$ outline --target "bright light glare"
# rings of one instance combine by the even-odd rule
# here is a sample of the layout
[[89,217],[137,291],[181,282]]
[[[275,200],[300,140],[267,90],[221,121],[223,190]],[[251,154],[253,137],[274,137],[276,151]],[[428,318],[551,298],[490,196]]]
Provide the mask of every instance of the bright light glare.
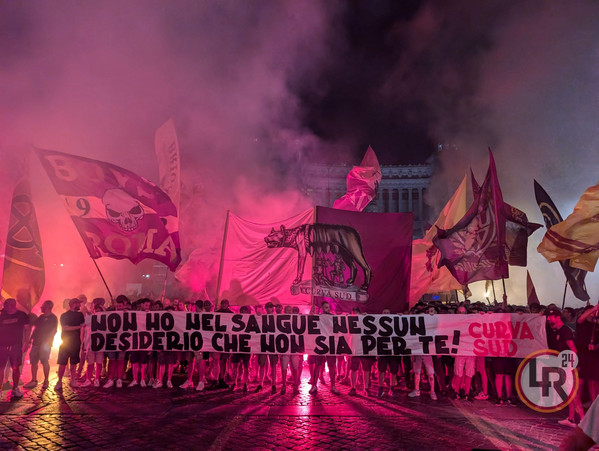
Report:
[[62,343],[61,334],[61,330],[59,329],[55,335],[53,341],[53,346],[54,348],[58,348]]

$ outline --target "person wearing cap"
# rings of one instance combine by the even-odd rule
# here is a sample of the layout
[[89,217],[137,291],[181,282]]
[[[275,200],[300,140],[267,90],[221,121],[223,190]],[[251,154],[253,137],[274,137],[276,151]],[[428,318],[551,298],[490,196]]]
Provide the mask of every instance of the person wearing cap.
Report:
[[60,318],[62,343],[59,349],[57,361],[59,366],[58,373],[58,380],[55,386],[56,391],[62,391],[62,380],[67,366],[70,362],[71,386],[76,388],[78,384],[75,378],[76,372],[76,366],[79,362],[80,358],[80,350],[82,342],[83,331],[85,319],[83,314],[79,311],[81,302],[78,298],[72,298],[69,302],[69,310],[62,314]]
[[[577,353],[577,349],[574,340],[574,336],[571,329],[564,324],[561,311],[556,308],[549,308],[545,315],[549,326],[548,330],[547,341],[549,349],[559,352],[567,350]],[[577,427],[576,416],[578,414],[581,420],[584,416],[584,410],[580,399],[580,395],[577,391],[572,401],[568,405],[568,418],[558,421],[559,424],[571,427]]]
[[18,386],[19,381],[24,349],[24,343],[27,343],[30,327],[30,320],[28,315],[24,312],[17,309],[16,299],[10,298],[4,302],[4,306],[0,316],[0,393],[2,389],[4,377],[4,369],[8,361],[12,369],[13,387],[11,393],[11,399],[19,398],[23,396]]

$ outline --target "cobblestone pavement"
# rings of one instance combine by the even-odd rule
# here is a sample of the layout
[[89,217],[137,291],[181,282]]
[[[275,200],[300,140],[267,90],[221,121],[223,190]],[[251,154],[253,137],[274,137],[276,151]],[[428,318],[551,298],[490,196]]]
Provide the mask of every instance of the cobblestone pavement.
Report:
[[[10,401],[8,392],[4,390],[0,405],[0,449],[57,449],[61,448],[90,449],[241,449],[245,450],[280,449],[343,449],[352,450],[391,449],[555,449],[569,429],[556,423],[565,413],[539,414],[525,407],[498,407],[487,401],[453,401],[443,397],[433,402],[425,391],[420,398],[409,398],[404,391],[396,398],[384,397],[348,396],[349,387],[340,385],[341,395],[331,395],[328,385],[320,386],[317,396],[308,395],[309,387],[306,376],[300,394],[272,395],[270,390],[254,393],[255,384],[250,386],[250,392],[220,390],[199,392],[179,389],[125,388],[70,388],[66,382],[62,395],[52,388],[25,390],[23,399]],[[174,378],[175,386],[183,382],[182,375]]]

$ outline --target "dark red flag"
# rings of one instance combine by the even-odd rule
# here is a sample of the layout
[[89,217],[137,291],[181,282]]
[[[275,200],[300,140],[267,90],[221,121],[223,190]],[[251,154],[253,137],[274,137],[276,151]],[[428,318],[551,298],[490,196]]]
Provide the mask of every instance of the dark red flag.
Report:
[[[501,209],[501,215],[505,218],[506,226],[506,244],[509,251],[508,264],[514,266],[520,266],[525,267],[527,264],[527,249],[528,237],[535,231],[542,226],[539,224],[529,222],[527,216],[524,212],[513,206],[504,202]],[[471,170],[471,177],[473,193],[475,199],[481,189]]]
[[336,312],[351,312],[352,307],[358,307],[362,312],[381,313],[383,309],[388,308],[394,313],[406,311],[409,303],[413,224],[413,213],[373,213],[355,212],[322,207],[316,207],[315,228],[311,236],[313,272],[312,276],[311,289],[317,303],[327,298]]
[[45,283],[44,263],[40,236],[34,207],[32,202],[28,180],[24,179],[18,183],[14,190],[6,246],[2,283],[2,299],[15,298],[23,311],[30,312],[40,299]]
[[526,214],[517,208],[505,203],[502,205],[502,215],[506,221],[506,243],[509,250],[509,256],[508,261],[509,265],[527,267],[527,249],[528,237],[536,230],[543,226],[539,224],[529,222]]
[[505,219],[502,213],[503,200],[496,172],[493,156],[489,148],[490,163],[487,174],[478,194],[464,217],[452,228],[448,230],[439,229],[437,236],[433,241],[442,254],[438,266],[447,266],[454,277],[463,285],[480,280],[495,280],[508,277],[508,251],[506,241],[506,230]]
[[135,264],[146,258],[158,260],[174,271],[182,260],[179,240],[177,210],[167,194],[154,184],[132,172],[112,164],[55,151],[35,149],[57,192],[64,200],[68,211],[85,244],[90,255],[94,259],[105,256],[118,259],[128,259]]

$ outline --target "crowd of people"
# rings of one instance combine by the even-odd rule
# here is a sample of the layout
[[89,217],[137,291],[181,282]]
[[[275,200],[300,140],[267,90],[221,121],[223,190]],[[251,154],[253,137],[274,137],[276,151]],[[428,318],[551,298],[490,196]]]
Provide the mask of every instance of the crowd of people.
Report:
[[[53,301],[44,301],[39,317],[33,318],[18,309],[14,299],[5,300],[0,317],[0,386],[4,388],[5,373],[12,377],[11,398],[23,396],[19,386],[22,364],[28,353],[31,369],[31,380],[23,386],[28,390],[41,384],[44,389],[49,387],[51,348],[60,323],[62,343],[57,355],[58,377],[54,390],[62,391],[64,378],[68,374],[71,387],[93,387],[106,389],[128,387],[174,388],[173,375],[177,370],[186,379],[178,388],[188,390],[235,390],[260,392],[270,385],[271,394],[299,393],[304,367],[309,367],[310,394],[315,395],[321,385],[327,385],[333,394],[340,394],[339,386],[347,386],[348,396],[400,397],[405,391],[409,397],[416,398],[427,392],[432,400],[437,400],[439,396],[467,400],[489,400],[499,405],[515,405],[518,401],[514,388],[514,378],[521,359],[504,357],[450,356],[337,356],[291,355],[164,351],[94,352],[85,349],[85,315],[113,310],[212,312],[234,313],[228,301],[223,299],[216,307],[209,301],[182,302],[178,300],[155,301],[145,298],[131,302],[125,295],[118,296],[113,305],[107,305],[105,298],[96,298],[88,303],[84,295],[65,301],[60,319],[53,313]],[[577,396],[569,406],[568,418],[561,421],[564,425],[575,426],[584,415],[583,402],[592,402],[599,394],[599,306],[560,309],[553,304],[546,307],[536,304],[525,306],[495,306],[467,300],[458,304],[419,303],[411,309],[410,314],[466,314],[531,313],[547,316],[548,347],[556,351],[573,350],[579,357],[578,371],[581,383]],[[261,315],[300,314],[300,308],[268,302],[264,305],[235,307],[235,312]],[[318,307],[312,307],[311,314],[334,314],[329,303],[325,301]],[[38,380],[38,366],[42,364],[43,380]],[[363,314],[356,307],[351,314]],[[394,313],[386,309],[383,314]]]

